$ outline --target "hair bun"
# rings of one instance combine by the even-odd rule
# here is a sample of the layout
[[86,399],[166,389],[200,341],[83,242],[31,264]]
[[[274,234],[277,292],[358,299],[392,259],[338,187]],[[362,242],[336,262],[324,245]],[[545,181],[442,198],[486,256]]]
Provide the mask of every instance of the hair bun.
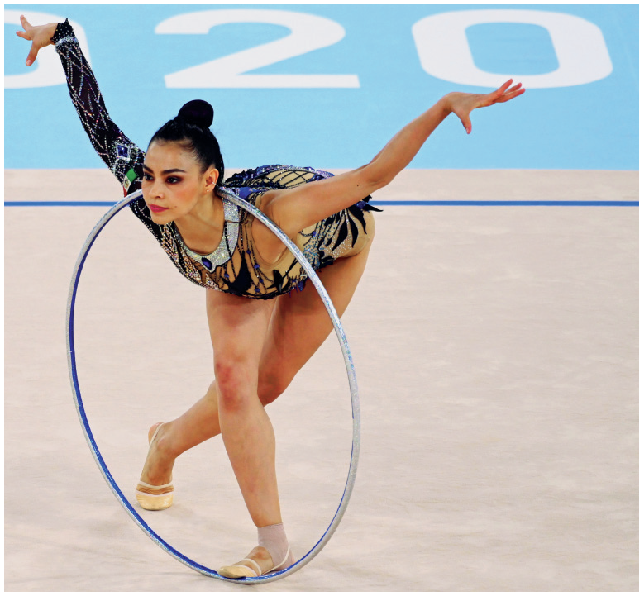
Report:
[[196,99],[190,101],[182,106],[179,111],[178,117],[184,120],[185,122],[203,129],[207,129],[212,125],[214,112],[213,107],[206,101],[200,99]]

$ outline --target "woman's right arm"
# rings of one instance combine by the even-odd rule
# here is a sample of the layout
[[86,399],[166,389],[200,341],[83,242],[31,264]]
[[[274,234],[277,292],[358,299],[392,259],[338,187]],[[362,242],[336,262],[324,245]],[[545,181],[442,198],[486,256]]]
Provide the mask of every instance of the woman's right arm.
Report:
[[42,48],[53,44],[60,57],[67,79],[69,94],[83,126],[93,146],[99,155],[123,186],[126,195],[139,189],[143,173],[144,152],[124,134],[110,118],[96,80],[91,69],[82,53],[72,27],[67,21],[59,24],[55,23],[34,27],[22,16],[21,20],[24,32],[18,31],[18,36],[32,42],[31,50],[25,63],[29,66],[36,60],[37,54]]

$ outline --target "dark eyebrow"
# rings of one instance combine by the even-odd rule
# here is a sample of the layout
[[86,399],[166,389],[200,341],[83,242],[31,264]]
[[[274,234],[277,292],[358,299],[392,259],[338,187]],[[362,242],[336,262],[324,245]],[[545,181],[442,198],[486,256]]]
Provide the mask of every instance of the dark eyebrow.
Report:
[[[174,168],[175,169],[163,170],[160,174],[165,175],[177,172],[186,173],[186,171],[180,169]],[[153,172],[154,171],[145,164],[143,164],[143,169],[149,171],[149,172]]]

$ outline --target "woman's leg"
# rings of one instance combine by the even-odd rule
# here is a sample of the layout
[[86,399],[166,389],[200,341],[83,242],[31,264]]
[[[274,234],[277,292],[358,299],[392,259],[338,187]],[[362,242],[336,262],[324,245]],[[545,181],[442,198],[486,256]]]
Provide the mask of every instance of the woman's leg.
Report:
[[217,389],[218,418],[223,441],[250,515],[257,527],[267,526],[280,523],[281,519],[275,469],[275,440],[272,425],[258,397],[258,379],[259,363],[270,320],[272,308],[268,303],[210,291],[207,295],[207,313],[214,355],[214,367]]
[[[260,362],[259,382],[262,395],[276,397],[286,388],[298,371],[324,341],[332,329],[332,323],[319,296],[313,287],[306,287],[303,292],[279,298],[270,321],[269,330]],[[275,568],[282,561],[286,561],[280,568],[290,565],[293,561],[284,529],[281,524],[265,528],[258,525],[258,545],[248,556],[234,565],[220,568],[218,572],[227,577],[241,577],[247,573],[260,575]],[[322,281],[331,295],[337,312],[341,315],[350,301],[364,269],[369,252],[369,247],[356,256],[339,260],[321,274]]]
[[[214,379],[205,395],[183,414],[174,420],[163,424],[157,435],[152,447],[149,451],[141,476],[141,481],[154,485],[162,485],[170,482],[174,461],[179,455],[203,442],[220,434],[220,427],[218,415],[217,383]],[[272,312],[276,300],[271,300],[264,306]],[[149,440],[153,435],[159,423],[155,423],[149,430]]]
[[[303,291],[280,297],[274,310],[260,363],[259,390],[265,403],[282,394],[299,371],[319,348],[333,330],[332,322],[321,299],[310,281]],[[357,255],[340,259],[320,272],[319,276],[331,299],[338,315],[342,316],[351,300],[365,268],[370,249],[370,244]]]
[[[171,477],[175,459],[189,449],[219,434],[220,432],[218,415],[216,382],[214,380],[205,395],[188,410],[178,418],[172,421],[164,423],[157,433],[156,437],[149,451],[141,476],[141,480],[146,483],[159,486],[168,483]],[[150,441],[160,423],[156,423],[150,428],[148,436]]]
[[[260,362],[258,385],[258,396],[263,404],[271,403],[286,389],[297,373],[324,341],[333,328],[325,308],[310,281],[302,292],[296,292],[268,302],[271,308],[275,307]],[[144,482],[159,485],[169,483],[175,458],[185,451],[220,433],[217,400],[217,386],[214,380],[204,397],[177,419],[163,425],[149,454],[141,477]],[[343,314],[352,297],[364,270],[371,244],[361,252],[353,257],[342,258],[318,274],[329,294],[339,316]],[[155,426],[150,430],[150,436],[154,432]]]

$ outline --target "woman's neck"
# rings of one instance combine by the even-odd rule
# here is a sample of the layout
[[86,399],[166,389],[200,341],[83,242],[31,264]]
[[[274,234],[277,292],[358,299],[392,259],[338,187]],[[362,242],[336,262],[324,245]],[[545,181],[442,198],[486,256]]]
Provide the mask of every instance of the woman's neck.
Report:
[[205,197],[185,216],[174,221],[185,243],[192,251],[205,255],[211,253],[218,247],[222,237],[225,220],[222,199],[214,189],[213,194]]

